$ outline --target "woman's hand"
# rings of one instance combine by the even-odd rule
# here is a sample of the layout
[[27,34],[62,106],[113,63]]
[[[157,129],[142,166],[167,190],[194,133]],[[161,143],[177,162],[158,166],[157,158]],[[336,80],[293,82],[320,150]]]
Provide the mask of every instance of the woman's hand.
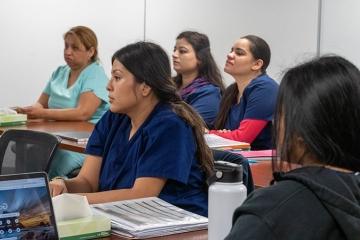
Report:
[[45,109],[39,104],[35,105],[26,107],[19,108],[18,111],[20,113],[27,114],[27,115],[29,119],[42,118],[44,117],[44,111]]
[[230,132],[232,131],[227,129],[217,130],[209,130],[205,128],[204,132],[205,134],[212,133],[214,134],[219,133],[225,133]]
[[68,191],[64,180],[62,179],[56,179],[54,180],[53,180],[49,183],[50,191],[51,196],[54,197],[63,193],[67,193]]
[[227,129],[223,129],[221,130],[217,130],[217,132],[222,133],[230,132],[232,131]]

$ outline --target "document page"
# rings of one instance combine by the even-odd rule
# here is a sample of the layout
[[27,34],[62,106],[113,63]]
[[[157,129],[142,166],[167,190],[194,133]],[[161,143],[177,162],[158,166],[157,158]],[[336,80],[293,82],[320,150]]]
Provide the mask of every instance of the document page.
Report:
[[222,137],[214,134],[205,134],[204,136],[206,142],[210,148],[224,148],[243,149],[248,149],[250,148],[250,144],[245,142],[241,142],[228,139]]

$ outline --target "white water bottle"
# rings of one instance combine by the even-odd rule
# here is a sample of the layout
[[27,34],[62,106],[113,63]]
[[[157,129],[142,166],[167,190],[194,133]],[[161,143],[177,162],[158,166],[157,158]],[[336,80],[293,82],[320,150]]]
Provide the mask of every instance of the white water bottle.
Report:
[[213,180],[214,182],[210,185],[209,190],[208,221],[208,240],[220,240],[225,238],[230,232],[232,225],[232,217],[235,209],[241,205],[246,198],[247,194],[247,190],[242,181],[243,172],[242,165],[240,165],[223,161],[215,161],[215,174]]

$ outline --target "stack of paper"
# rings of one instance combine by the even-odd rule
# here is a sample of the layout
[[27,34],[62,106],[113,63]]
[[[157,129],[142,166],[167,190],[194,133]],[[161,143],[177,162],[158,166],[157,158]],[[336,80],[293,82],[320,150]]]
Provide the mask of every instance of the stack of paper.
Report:
[[214,134],[205,134],[204,136],[206,142],[210,148],[221,149],[250,149],[250,145],[249,143],[236,141],[224,138]]
[[100,204],[96,204],[92,205],[94,211],[100,214],[103,214],[111,218],[112,226],[112,232],[116,234],[130,238],[147,238],[161,236],[190,231],[205,229],[207,229],[208,219],[204,217],[187,211],[170,204],[156,197],[149,198],[146,198],[122,201]]
[[0,126],[13,126],[18,125],[25,124],[27,120],[27,115],[25,114],[8,114],[0,113]]

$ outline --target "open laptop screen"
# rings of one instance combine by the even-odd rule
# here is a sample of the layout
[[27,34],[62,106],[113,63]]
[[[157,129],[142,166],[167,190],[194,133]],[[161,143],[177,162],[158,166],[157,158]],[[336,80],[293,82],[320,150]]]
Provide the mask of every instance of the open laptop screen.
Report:
[[0,239],[12,240],[19,239],[58,239],[58,238],[51,198],[48,188],[47,177],[45,173],[31,173],[27,174],[4,175],[0,176]]

